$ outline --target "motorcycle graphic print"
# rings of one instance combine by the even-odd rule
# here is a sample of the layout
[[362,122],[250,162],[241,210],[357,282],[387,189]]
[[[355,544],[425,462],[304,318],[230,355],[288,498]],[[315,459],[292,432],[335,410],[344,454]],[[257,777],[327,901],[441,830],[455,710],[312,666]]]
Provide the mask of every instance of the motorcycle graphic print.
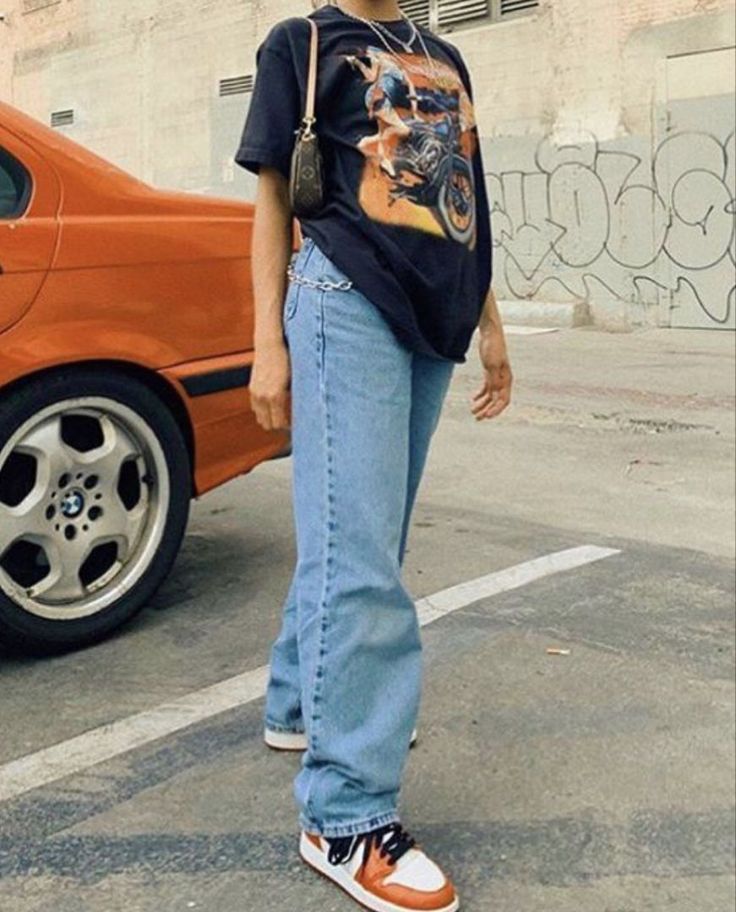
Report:
[[346,60],[362,77],[366,84],[365,103],[370,119],[375,123],[375,132],[361,137],[356,145],[367,158],[359,185],[359,202],[373,220],[411,227],[449,238],[474,248],[476,237],[475,194],[472,159],[476,146],[475,121],[473,107],[457,70],[439,60],[435,60],[436,74],[424,54],[394,53],[369,45],[361,54],[345,55]]

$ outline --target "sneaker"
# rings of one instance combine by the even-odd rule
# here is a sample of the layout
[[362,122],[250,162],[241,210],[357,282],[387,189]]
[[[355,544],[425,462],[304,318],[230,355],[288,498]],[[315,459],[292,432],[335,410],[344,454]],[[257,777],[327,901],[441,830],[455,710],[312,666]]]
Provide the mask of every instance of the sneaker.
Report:
[[453,885],[436,864],[432,862],[399,823],[393,823],[364,834],[337,838],[325,838],[302,830],[300,842],[300,856],[310,866],[340,887],[356,901],[372,912],[456,912],[459,908],[459,900]]
[[302,751],[306,750],[307,744],[306,734],[302,732],[293,732],[281,731],[265,728],[264,733],[264,740],[266,745],[273,750],[282,751]]
[[[264,740],[266,745],[273,750],[282,751],[305,751],[307,748],[307,741],[306,734],[301,732],[285,732],[266,728],[264,731]],[[414,729],[411,736],[410,747],[415,746],[417,739],[417,730]]]

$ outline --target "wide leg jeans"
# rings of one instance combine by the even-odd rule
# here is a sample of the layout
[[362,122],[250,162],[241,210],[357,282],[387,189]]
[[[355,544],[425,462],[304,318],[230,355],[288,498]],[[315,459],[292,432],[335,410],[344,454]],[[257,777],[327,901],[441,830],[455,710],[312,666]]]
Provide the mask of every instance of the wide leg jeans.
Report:
[[[414,602],[402,583],[401,573],[411,514],[430,444],[455,363],[413,353],[398,342],[377,307],[356,289],[315,287],[291,281],[284,305],[284,328],[291,359],[293,501],[298,559],[283,608],[282,629],[272,648],[265,714],[266,726],[279,731],[306,732],[308,746],[293,786],[302,829],[328,836],[344,836],[364,832],[399,819],[397,807],[401,779],[420,702],[422,667],[420,631]],[[338,284],[348,279],[308,236],[295,257],[294,272],[308,280]]]

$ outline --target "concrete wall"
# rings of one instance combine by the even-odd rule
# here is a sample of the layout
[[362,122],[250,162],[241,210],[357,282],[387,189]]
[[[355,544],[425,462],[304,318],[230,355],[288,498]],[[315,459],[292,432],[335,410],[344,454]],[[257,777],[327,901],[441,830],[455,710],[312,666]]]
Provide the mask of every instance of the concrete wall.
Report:
[[[543,0],[535,15],[457,31],[450,38],[462,49],[471,70],[483,143],[495,238],[494,287],[499,298],[515,300],[519,316],[575,310],[609,326],[655,325],[733,327],[736,205],[734,199],[734,8],[732,0]],[[253,72],[255,46],[273,21],[309,10],[308,0],[71,0],[0,0],[0,97],[47,121],[51,110],[75,108],[76,122],[68,133],[138,175],[158,185],[247,197],[254,192],[254,179],[232,164],[248,96],[218,97],[219,79]]]

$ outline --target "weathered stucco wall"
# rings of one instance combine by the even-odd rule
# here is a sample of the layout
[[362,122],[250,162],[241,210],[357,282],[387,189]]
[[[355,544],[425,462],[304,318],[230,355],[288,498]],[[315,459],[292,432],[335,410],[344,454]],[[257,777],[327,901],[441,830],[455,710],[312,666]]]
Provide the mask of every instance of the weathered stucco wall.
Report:
[[[547,304],[584,304],[595,320],[624,327],[641,323],[717,327],[734,326],[735,205],[734,200],[734,10],[732,0],[634,0],[621,5],[605,0],[543,0],[535,16],[462,30],[449,37],[463,50],[471,71],[484,150],[495,240],[494,284],[498,297]],[[160,185],[239,196],[252,196],[255,180],[231,163],[247,105],[247,95],[219,98],[219,79],[253,72],[255,47],[269,26],[282,17],[308,11],[308,0],[126,0],[125,4],[99,0],[0,0],[0,96],[46,121],[53,110],[74,108],[75,122],[69,134],[147,180]]]

